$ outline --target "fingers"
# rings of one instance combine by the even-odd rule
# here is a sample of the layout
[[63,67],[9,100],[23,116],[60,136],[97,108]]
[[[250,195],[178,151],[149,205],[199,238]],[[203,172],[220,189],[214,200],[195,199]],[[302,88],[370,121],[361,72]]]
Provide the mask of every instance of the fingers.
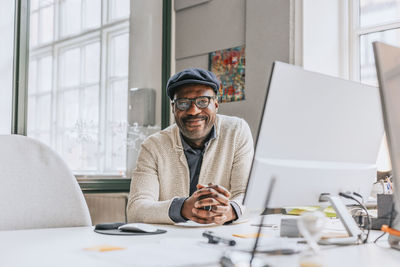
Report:
[[222,204],[215,198],[209,197],[208,198],[202,199],[195,202],[194,205],[195,208],[201,208],[207,206],[211,206],[218,205]]
[[212,217],[219,216],[222,214],[218,214],[212,211],[209,211],[201,209],[193,208],[192,210],[192,214],[196,217],[203,219],[211,218]]
[[201,205],[206,206],[205,203],[209,203],[209,198],[213,198],[219,202],[224,205],[228,205],[229,203],[229,198],[213,189],[214,188],[206,187],[208,188],[203,188],[196,191],[193,195],[193,196],[197,198]]
[[211,183],[209,183],[208,186],[210,188],[212,188],[218,192],[224,195],[228,198],[232,195],[231,194],[227,189],[220,185],[215,185]]
[[201,189],[206,187],[207,186],[200,184],[198,184],[196,185],[197,189]]
[[216,205],[217,206],[212,206],[212,207],[211,211],[218,214],[224,214],[229,212],[231,207],[230,206],[226,206]]
[[195,216],[192,217],[191,220],[201,224],[208,224],[213,223],[218,224],[222,224],[226,222],[227,218],[225,215],[216,215],[218,216],[210,217],[202,217],[202,218]]

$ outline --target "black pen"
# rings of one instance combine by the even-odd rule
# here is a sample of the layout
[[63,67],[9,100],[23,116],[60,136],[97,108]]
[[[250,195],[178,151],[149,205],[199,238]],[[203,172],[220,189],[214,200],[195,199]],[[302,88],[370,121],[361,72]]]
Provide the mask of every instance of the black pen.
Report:
[[232,239],[228,239],[216,236],[214,234],[212,231],[204,231],[202,235],[208,239],[208,243],[215,244],[222,243],[226,244],[230,246],[234,246],[236,243],[236,241]]

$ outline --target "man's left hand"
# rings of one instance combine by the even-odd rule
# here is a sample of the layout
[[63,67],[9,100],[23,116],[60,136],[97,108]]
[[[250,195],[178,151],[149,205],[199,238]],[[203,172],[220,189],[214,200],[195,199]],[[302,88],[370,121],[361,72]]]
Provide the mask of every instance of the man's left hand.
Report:
[[[231,195],[229,191],[223,187],[219,185],[215,185],[211,183],[206,186],[199,184],[197,187],[199,190],[195,192],[198,198],[201,198],[195,202],[193,212],[196,217],[203,223],[211,223],[222,224],[229,221],[235,220],[237,217],[235,212],[229,202],[229,198]],[[210,211],[203,209],[203,208],[208,206],[212,206]]]

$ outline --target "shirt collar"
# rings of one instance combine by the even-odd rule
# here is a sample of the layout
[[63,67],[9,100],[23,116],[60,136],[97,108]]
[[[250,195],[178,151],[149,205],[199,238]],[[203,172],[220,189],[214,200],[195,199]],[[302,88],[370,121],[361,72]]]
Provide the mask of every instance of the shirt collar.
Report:
[[[207,147],[210,141],[216,138],[216,133],[215,126],[213,126],[207,139],[204,147]],[[181,133],[180,135],[182,144],[184,150],[187,151],[196,151],[188,144],[187,143],[183,137]]]

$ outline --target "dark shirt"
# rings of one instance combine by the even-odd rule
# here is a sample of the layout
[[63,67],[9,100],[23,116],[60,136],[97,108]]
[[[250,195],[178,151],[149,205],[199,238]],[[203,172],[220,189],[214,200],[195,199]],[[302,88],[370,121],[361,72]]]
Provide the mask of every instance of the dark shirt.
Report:
[[[190,196],[197,190],[197,186],[203,158],[204,153],[211,140],[216,138],[216,132],[214,127],[213,127],[205,143],[205,146],[201,149],[192,148],[184,139],[181,135],[182,144],[185,156],[186,156],[190,174]],[[181,215],[181,211],[184,201],[188,198],[184,197],[179,198],[175,198],[172,202],[169,211],[169,216],[175,223],[188,221]],[[230,202],[235,211],[238,218],[242,214],[239,207],[235,202]]]

